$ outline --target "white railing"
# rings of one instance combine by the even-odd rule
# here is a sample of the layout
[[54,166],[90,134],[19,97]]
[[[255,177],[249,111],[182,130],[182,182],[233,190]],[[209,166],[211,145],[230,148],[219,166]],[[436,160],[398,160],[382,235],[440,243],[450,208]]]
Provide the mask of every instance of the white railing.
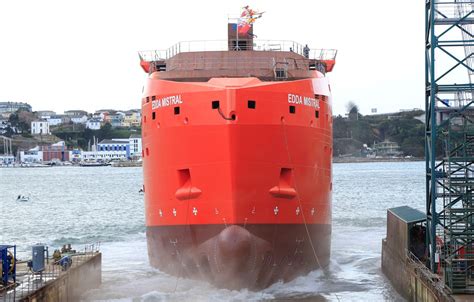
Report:
[[[256,51],[290,51],[305,56],[305,46],[297,42],[281,40],[280,41],[268,40],[234,39],[236,40],[217,40],[195,41],[187,41],[179,42],[165,50],[150,50],[140,51],[139,54],[143,60],[151,62],[152,61],[166,60],[180,53],[189,52],[214,51],[226,51],[230,50],[241,51],[251,50]],[[327,60],[335,60],[338,51],[334,49],[309,49],[308,54],[308,59]],[[245,46],[244,41],[254,42],[252,45]]]

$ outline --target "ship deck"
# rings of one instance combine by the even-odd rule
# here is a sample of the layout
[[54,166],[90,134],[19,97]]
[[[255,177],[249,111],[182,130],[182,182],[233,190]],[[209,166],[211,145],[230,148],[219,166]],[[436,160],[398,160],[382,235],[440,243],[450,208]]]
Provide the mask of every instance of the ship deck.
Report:
[[166,50],[139,51],[143,69],[148,73],[153,74],[153,78],[176,81],[206,81],[215,77],[255,77],[265,81],[274,81],[295,80],[314,77],[316,71],[323,73],[330,72],[335,64],[336,50],[313,49],[305,48],[301,44],[291,41],[250,41],[242,46],[241,41],[196,41],[180,42]]

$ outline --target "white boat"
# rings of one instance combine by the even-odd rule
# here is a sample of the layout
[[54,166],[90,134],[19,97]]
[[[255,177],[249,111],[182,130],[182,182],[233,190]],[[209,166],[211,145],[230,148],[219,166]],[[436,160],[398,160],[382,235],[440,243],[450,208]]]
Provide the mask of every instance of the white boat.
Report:
[[110,163],[100,162],[81,162],[79,165],[82,167],[95,167],[108,166],[112,165]]

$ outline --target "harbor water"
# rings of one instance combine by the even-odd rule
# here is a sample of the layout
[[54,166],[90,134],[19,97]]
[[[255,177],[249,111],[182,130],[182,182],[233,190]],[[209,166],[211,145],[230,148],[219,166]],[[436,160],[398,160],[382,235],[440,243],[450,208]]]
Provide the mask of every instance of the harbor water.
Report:
[[[326,272],[316,271],[287,283],[277,283],[262,291],[254,292],[247,290],[233,291],[215,288],[205,283],[170,276],[150,267],[148,263],[145,233],[143,196],[138,193],[143,181],[141,168],[89,167],[10,168],[0,169],[0,244],[17,244],[20,258],[27,258],[32,244],[44,243],[55,249],[69,242],[78,250],[86,244],[100,242],[103,255],[103,272],[101,288],[85,293],[83,301],[249,301],[298,299],[304,301],[403,301],[380,272],[381,241],[385,234],[386,208],[407,205],[423,210],[425,197],[424,162],[382,163],[346,163],[333,165],[333,227],[331,264]],[[15,201],[18,195],[26,195],[31,198],[28,202]]]

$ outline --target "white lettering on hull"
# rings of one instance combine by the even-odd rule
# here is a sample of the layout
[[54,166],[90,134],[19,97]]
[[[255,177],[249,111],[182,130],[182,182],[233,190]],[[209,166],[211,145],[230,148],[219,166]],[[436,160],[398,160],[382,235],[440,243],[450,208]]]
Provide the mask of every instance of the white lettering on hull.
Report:
[[318,109],[320,107],[319,104],[319,100],[318,100],[314,98],[303,96],[292,94],[288,94],[288,103],[291,104],[302,105],[307,106]]
[[152,101],[152,110],[164,107],[182,104],[183,102],[181,96],[182,95],[176,95],[172,96],[164,97],[163,98]]

